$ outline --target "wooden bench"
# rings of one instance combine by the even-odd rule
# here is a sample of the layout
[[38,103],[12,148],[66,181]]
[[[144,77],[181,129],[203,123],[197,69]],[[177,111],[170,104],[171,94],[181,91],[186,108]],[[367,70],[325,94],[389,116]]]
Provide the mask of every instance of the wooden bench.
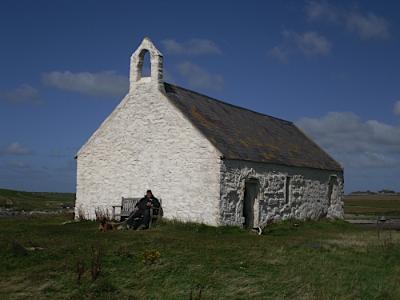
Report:
[[[112,208],[112,219],[114,219],[114,220],[118,217],[119,217],[121,221],[129,216],[134,209],[136,204],[138,203],[141,198],[128,198],[122,197],[121,205],[113,205]],[[116,208],[120,208],[120,213],[116,215]]]
[[[130,216],[130,215],[134,210],[136,205],[140,200],[142,198],[128,198],[122,197],[121,204],[122,205],[113,205],[112,208],[112,219],[114,219],[115,220],[118,216],[121,222],[122,221]],[[152,222],[162,217],[163,213],[162,206],[162,201],[163,200],[159,199],[160,204],[160,208],[150,208],[150,227],[152,223]],[[116,212],[117,207],[118,208],[120,209],[120,213],[118,215]]]

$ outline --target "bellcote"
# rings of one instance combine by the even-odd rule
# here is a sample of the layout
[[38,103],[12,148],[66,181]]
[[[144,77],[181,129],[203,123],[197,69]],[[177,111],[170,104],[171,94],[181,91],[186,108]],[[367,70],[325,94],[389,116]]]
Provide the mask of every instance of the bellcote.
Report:
[[[130,91],[131,91],[140,85],[149,85],[162,91],[164,90],[163,71],[163,56],[159,50],[155,46],[149,38],[145,37],[139,46],[131,56],[130,69]],[[143,69],[144,59],[147,52],[150,58],[150,65],[151,71],[149,77],[143,77]]]

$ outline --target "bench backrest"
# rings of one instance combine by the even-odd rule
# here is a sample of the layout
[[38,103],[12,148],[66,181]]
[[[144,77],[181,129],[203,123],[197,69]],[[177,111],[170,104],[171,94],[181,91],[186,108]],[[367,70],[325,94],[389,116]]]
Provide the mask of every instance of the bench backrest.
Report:
[[142,198],[126,198],[122,197],[122,201],[121,206],[122,204],[121,211],[121,215],[128,215],[134,210],[135,206],[139,201]]

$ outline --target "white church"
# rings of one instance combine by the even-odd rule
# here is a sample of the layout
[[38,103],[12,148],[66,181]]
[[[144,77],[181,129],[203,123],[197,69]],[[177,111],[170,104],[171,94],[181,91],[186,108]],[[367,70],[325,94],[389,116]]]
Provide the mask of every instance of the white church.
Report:
[[[268,223],[286,219],[296,219],[343,218],[343,168],[322,149],[291,122],[233,105],[163,81],[163,56],[149,39],[145,38],[131,57],[130,68],[130,91],[81,148],[76,156],[77,168],[76,212],[83,213],[87,219],[94,219],[96,210],[111,211],[113,205],[121,205],[121,197],[142,197],[147,189],[151,189],[156,197],[161,198],[165,218],[215,225],[230,225],[250,227],[263,226]],[[144,78],[142,71],[145,54],[149,54],[151,67],[150,76]]]

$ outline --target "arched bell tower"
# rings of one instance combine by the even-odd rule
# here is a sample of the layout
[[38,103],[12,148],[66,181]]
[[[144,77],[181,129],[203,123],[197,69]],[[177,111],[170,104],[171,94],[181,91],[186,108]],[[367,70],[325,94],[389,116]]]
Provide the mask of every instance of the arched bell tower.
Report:
[[[163,56],[159,50],[155,46],[149,38],[145,37],[139,46],[131,56],[130,69],[130,91],[132,91],[138,87],[144,85],[164,91],[163,68]],[[149,77],[142,77],[144,60],[146,53],[148,53],[150,58],[151,73]]]

